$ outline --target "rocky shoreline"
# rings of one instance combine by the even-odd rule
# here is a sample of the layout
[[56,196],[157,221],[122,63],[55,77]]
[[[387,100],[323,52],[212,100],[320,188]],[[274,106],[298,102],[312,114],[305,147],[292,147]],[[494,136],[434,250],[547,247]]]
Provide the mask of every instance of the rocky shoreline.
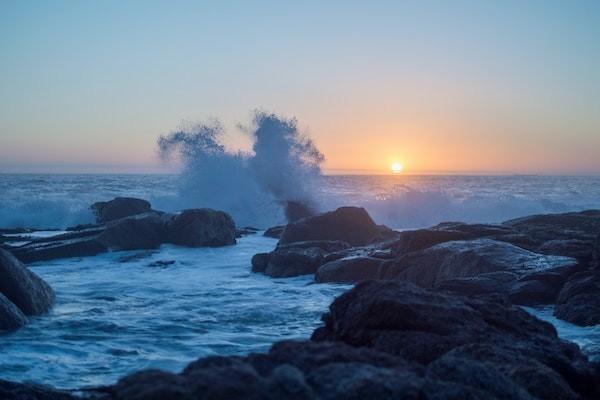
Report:
[[[252,259],[252,271],[278,277],[314,274],[315,283],[329,282],[356,283],[352,289],[335,299],[309,341],[276,342],[267,353],[238,356],[200,358],[177,374],[154,370],[141,371],[125,377],[112,386],[67,392],[32,384],[0,381],[0,398],[31,399],[350,399],[591,399],[600,398],[600,366],[588,360],[576,345],[559,338],[553,326],[528,314],[519,305],[555,305],[555,317],[583,326],[600,324],[600,211],[530,216],[497,224],[444,223],[427,229],[398,232],[376,224],[363,208],[344,207],[334,211],[301,218],[283,227],[270,228],[265,234],[280,240],[273,252],[257,254]],[[155,248],[164,243],[192,246],[217,246],[234,244],[236,235],[254,233],[254,229],[237,230],[229,215],[215,210],[188,210],[176,215],[152,210],[149,203],[136,199],[117,199],[94,205],[98,224],[75,229],[57,237],[35,239],[24,245],[0,249],[0,275],[6,283],[0,284],[0,321],[19,321],[20,315],[45,313],[53,302],[53,291],[21,263],[46,259],[97,254],[104,251]],[[18,297],[12,289],[21,284]],[[32,300],[24,303],[20,296]]]

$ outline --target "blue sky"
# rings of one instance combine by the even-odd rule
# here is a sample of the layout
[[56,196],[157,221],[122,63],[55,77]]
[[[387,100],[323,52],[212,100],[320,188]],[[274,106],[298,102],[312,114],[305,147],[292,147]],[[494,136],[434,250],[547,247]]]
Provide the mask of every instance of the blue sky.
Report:
[[537,1],[311,2],[221,1],[217,2],[145,1],[51,2],[3,1],[0,5],[0,171],[160,171],[164,168],[157,160],[155,146],[157,136],[175,129],[183,120],[196,121],[217,116],[230,130],[225,140],[230,147],[248,149],[248,138],[234,127],[248,121],[254,108],[297,117],[303,130],[310,134],[327,157],[326,170],[379,171],[395,160],[403,161],[410,172],[577,173],[600,173],[600,1]]

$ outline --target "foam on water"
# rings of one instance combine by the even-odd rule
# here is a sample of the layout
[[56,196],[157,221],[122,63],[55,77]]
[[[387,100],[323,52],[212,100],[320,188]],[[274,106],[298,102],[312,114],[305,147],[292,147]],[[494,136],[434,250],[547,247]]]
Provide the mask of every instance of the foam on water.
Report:
[[[32,318],[29,324],[18,331],[0,336],[0,378],[18,381],[29,380],[66,388],[71,388],[112,383],[125,374],[144,368],[159,368],[178,372],[190,361],[206,355],[240,354],[265,350],[275,341],[285,339],[306,339],[320,323],[320,317],[335,296],[349,287],[344,285],[313,285],[311,276],[276,280],[250,271],[250,259],[254,253],[271,250],[277,241],[259,235],[243,237],[235,247],[188,249],[174,246],[162,246],[159,251],[137,252],[120,252],[82,259],[69,259],[35,264],[30,267],[54,288],[57,296],[56,305],[48,315]],[[158,261],[167,265],[151,266]]]

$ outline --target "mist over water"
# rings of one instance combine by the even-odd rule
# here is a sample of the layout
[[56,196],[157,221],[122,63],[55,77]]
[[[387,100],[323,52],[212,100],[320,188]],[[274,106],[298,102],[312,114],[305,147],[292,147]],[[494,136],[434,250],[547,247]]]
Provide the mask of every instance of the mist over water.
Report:
[[264,226],[284,222],[283,205],[288,201],[295,201],[317,209],[316,191],[322,184],[320,164],[324,161],[324,157],[309,138],[299,132],[296,119],[287,119],[271,114],[256,112],[251,127],[245,129],[253,140],[252,153],[227,150],[221,141],[224,130],[218,122],[187,126],[178,131],[159,138],[158,145],[161,157],[166,161],[176,154],[184,164],[179,179],[179,185],[176,197],[167,201],[166,208],[184,208],[207,207],[223,210],[231,214],[239,225],[253,225]]

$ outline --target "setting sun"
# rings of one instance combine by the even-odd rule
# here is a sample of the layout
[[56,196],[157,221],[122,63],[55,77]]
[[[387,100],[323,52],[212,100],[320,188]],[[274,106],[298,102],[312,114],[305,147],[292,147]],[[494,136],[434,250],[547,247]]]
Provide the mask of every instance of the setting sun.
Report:
[[392,162],[391,169],[392,173],[396,174],[397,173],[401,173],[403,170],[403,166],[402,164],[398,162],[394,162],[393,164]]

